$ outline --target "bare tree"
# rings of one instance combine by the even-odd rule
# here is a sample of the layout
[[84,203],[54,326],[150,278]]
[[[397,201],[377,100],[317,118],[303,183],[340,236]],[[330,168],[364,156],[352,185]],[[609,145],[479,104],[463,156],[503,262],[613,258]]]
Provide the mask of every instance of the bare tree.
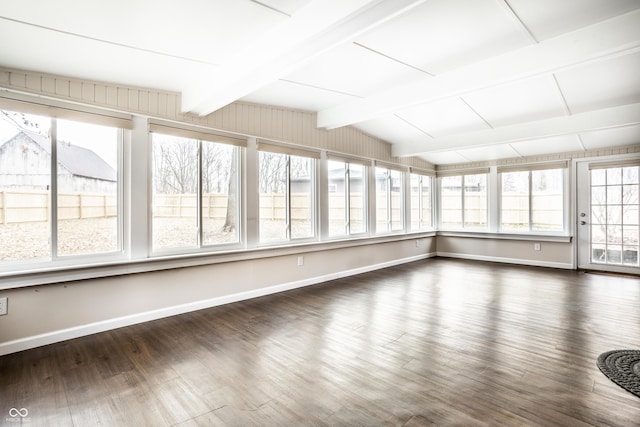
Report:
[[284,193],[286,184],[286,175],[287,171],[286,164],[288,156],[281,154],[266,152],[260,152],[259,183],[259,188],[261,193]]
[[197,162],[197,147],[195,141],[186,141],[175,138],[154,143],[154,185],[157,192],[164,194],[191,194],[197,192],[197,175],[198,171]]

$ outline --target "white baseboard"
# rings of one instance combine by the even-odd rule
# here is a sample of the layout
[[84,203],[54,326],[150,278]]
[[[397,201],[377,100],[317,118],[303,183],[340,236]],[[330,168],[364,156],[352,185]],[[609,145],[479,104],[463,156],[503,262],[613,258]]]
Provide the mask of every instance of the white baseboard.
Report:
[[496,257],[488,256],[454,253],[442,252],[438,251],[436,256],[442,257],[464,259],[482,261],[503,263],[525,265],[530,266],[547,267],[563,269],[574,269],[573,263],[563,263],[515,258]]
[[362,267],[288,283],[281,284],[239,293],[222,296],[130,315],[88,324],[6,342],[0,344],[0,356],[67,340],[136,324],[171,316],[245,300],[312,285],[397,265],[434,257],[436,253],[429,253]]

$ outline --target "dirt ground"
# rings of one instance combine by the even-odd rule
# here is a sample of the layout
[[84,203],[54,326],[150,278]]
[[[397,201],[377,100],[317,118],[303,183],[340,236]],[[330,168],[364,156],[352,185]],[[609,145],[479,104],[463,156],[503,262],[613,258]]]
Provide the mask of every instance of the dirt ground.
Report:
[[[117,250],[118,243],[117,236],[117,218],[99,218],[97,219],[67,220],[59,222],[58,243],[58,254],[62,256],[110,252]],[[51,252],[50,245],[50,224],[46,222],[31,222],[29,223],[22,223],[0,224],[0,260],[22,260],[44,258],[48,258]]]

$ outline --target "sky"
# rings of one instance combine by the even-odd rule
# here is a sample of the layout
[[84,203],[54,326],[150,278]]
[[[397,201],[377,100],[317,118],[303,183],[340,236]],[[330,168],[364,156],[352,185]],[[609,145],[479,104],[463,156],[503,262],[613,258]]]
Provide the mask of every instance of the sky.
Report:
[[[58,120],[58,139],[66,142],[92,150],[102,158],[117,171],[117,129],[108,127],[64,120]],[[0,145],[12,137],[20,131],[19,127],[13,123],[3,115],[0,115]],[[28,114],[23,114],[29,121],[37,124],[42,134],[47,134],[50,127],[50,118]],[[15,118],[20,121],[20,116]]]

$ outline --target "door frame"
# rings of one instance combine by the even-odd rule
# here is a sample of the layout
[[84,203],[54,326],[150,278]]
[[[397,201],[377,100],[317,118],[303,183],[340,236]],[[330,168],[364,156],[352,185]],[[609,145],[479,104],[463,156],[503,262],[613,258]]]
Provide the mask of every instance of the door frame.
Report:
[[[619,265],[603,264],[592,264],[590,261],[590,237],[591,195],[589,171],[589,164],[608,163],[619,161],[624,162],[631,160],[638,159],[640,155],[636,153],[629,154],[573,159],[574,180],[572,185],[573,197],[574,202],[571,211],[572,218],[571,225],[574,231],[574,265],[576,269],[583,270],[595,270],[609,272],[621,273],[640,274],[640,267],[632,267]],[[580,217],[580,213],[586,206],[588,209],[585,217]],[[587,223],[584,225],[579,224],[583,219]]]

